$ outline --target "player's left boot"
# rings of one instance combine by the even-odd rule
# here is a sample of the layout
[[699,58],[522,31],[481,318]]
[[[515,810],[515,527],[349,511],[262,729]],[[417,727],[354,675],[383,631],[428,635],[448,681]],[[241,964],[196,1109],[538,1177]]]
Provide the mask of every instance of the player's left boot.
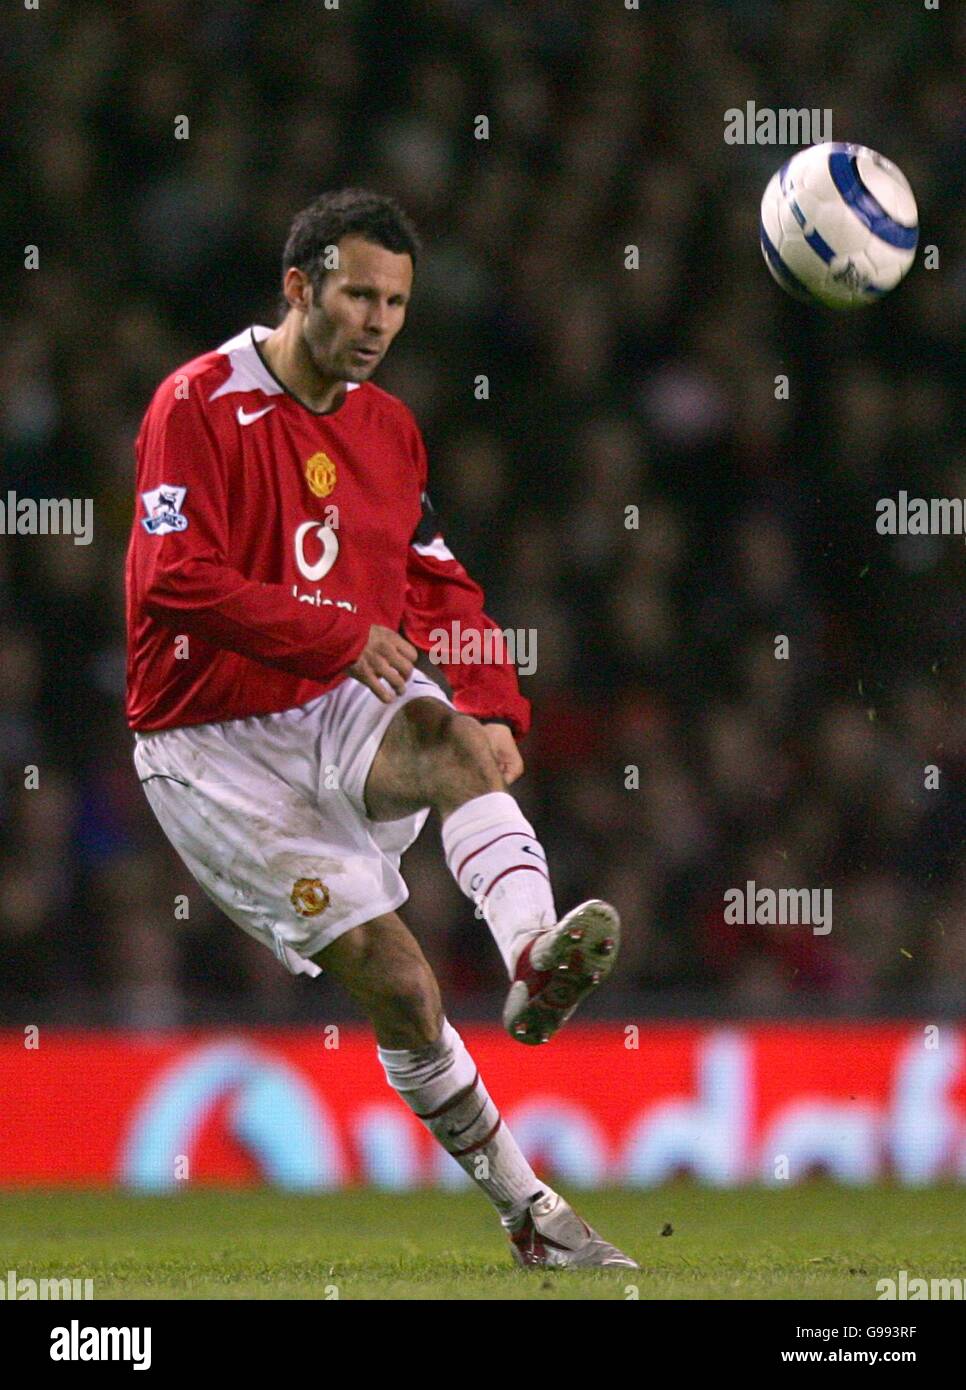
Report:
[[589,900],[570,911],[554,926],[529,940],[520,955],[503,1013],[503,1024],[513,1038],[525,1044],[545,1043],[569,1019],[581,1001],[609,975],[617,956],[620,943],[620,920],[615,908],[600,900]]
[[559,1194],[548,1190],[528,1207],[520,1221],[508,1231],[515,1260],[524,1267],[593,1267],[618,1266],[637,1269],[639,1265],[616,1247],[605,1241],[581,1219]]

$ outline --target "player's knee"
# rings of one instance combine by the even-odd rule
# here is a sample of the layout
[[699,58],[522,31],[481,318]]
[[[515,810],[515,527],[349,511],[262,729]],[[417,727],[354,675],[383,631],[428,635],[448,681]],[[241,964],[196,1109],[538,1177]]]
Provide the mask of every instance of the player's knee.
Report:
[[418,713],[415,733],[419,750],[430,753],[437,762],[441,755],[452,765],[478,772],[489,778],[496,766],[483,726],[472,716],[460,713],[437,701],[427,702],[432,708]]
[[437,751],[444,746],[457,744],[463,735],[461,725],[477,723],[470,717],[459,713],[441,701],[429,698],[409,701],[403,712],[413,744],[419,752]]
[[494,762],[491,749],[483,727],[474,717],[466,715],[456,715],[447,734],[450,744],[460,757],[468,763],[488,769]]
[[449,740],[451,727],[455,718],[459,717],[448,705],[434,698],[426,698],[412,700],[404,707],[402,714],[411,742],[418,754],[436,750]]

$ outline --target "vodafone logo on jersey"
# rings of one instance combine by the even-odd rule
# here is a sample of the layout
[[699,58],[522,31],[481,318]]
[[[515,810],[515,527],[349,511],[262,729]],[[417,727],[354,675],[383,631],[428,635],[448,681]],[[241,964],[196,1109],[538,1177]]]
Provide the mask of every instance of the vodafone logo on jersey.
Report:
[[[332,568],[338,556],[339,546],[337,533],[330,525],[314,521],[302,522],[297,528],[294,539],[295,559],[298,570],[307,579],[314,582],[321,580]],[[307,537],[313,533],[313,542],[307,543]],[[310,561],[308,552],[315,555],[315,559]]]
[[[294,537],[294,551],[296,567],[305,579],[316,582],[324,578],[332,569],[338,557],[339,545],[338,535],[333,526],[326,522],[308,521],[297,526]],[[348,600],[337,600],[323,596],[320,589],[307,593],[300,593],[297,584],[292,586],[292,595],[300,601],[312,603],[318,606],[335,606],[354,613],[358,611],[355,603]]]

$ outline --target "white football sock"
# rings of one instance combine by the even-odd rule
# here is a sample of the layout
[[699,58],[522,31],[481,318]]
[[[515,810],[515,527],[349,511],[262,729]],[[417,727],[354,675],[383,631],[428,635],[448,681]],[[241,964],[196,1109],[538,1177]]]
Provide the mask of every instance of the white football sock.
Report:
[[447,816],[442,825],[442,839],[446,861],[461,890],[480,906],[512,979],[518,957],[529,938],[555,923],[557,918],[544,850],[513,797],[505,792],[490,792],[472,799]]
[[438,1041],[418,1050],[377,1049],[389,1083],[436,1138],[491,1200],[508,1227],[518,1219],[533,1199],[549,1190],[534,1174],[485,1089],[475,1065],[457,1031],[445,1018]]

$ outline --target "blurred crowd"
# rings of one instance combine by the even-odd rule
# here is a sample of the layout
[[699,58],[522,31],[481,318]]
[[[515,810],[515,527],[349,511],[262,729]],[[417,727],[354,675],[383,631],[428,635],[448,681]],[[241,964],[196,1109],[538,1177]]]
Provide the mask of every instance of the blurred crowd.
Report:
[[[408,325],[375,379],[414,408],[430,449],[434,502],[453,550],[487,589],[489,612],[504,626],[537,630],[537,671],[522,683],[535,714],[519,796],[548,850],[560,910],[589,895],[613,899],[629,928],[615,989],[599,1008],[662,1016],[961,1012],[966,978],[966,682],[963,537],[885,537],[875,531],[876,500],[897,495],[966,497],[966,456],[954,420],[966,291],[962,240],[965,14],[897,2],[869,9],[814,0],[620,4],[617,0],[344,0],[208,1],[73,2],[69,7],[9,8],[1,23],[4,287],[0,349],[0,496],[94,498],[94,540],[0,535],[0,1021],[116,1022],[145,1026],[195,1020],[338,1017],[345,1005],[331,985],[293,978],[210,905],[162,837],[136,781],[124,716],[123,558],[134,506],[132,443],[153,388],[172,369],[255,322],[275,324],[283,238],[293,214],[320,191],[352,183],[398,196],[425,239]],[[938,246],[938,269],[918,265],[891,299],[854,317],[809,310],[785,298],[766,272],[757,244],[758,198],[787,149],[725,144],[724,111],[753,99],[759,107],[832,108],[835,137],[870,144],[900,164],[918,196],[923,244]],[[405,865],[412,897],[403,910],[439,973],[452,1016],[491,1012],[506,985],[490,935],[448,878],[433,819]],[[723,894],[751,879],[758,886],[833,889],[833,931],[728,924]],[[38,268],[21,268],[19,247],[38,247]]]

